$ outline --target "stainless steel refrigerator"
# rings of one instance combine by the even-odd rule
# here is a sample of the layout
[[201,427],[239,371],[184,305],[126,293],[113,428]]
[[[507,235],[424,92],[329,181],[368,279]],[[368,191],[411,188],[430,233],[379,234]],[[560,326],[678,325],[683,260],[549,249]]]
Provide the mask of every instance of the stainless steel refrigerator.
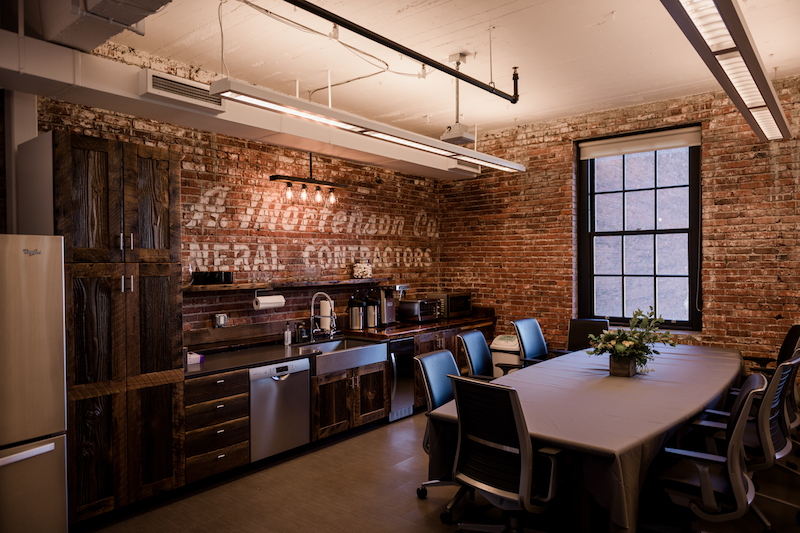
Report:
[[65,336],[63,237],[58,236],[0,235],[0,531],[7,533],[43,531],[51,532],[67,531]]

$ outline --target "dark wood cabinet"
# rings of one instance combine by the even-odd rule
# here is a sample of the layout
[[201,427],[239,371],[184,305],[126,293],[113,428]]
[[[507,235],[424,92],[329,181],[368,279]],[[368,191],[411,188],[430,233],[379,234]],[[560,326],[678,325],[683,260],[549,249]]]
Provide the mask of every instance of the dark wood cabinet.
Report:
[[53,132],[55,232],[65,237],[65,262],[153,262],[172,263],[180,261],[180,170],[178,156],[165,149],[88,137],[62,132]]
[[180,259],[180,187],[178,158],[166,150],[59,132],[53,132],[55,233],[65,236],[68,415],[69,438],[68,457],[68,483],[70,487],[70,520],[75,522],[184,484],[184,427],[182,339],[182,299]]
[[312,426],[311,431],[312,442],[335,434],[388,416],[389,412],[389,398],[387,362],[381,362],[313,377],[311,381]]
[[249,441],[249,370],[238,370],[189,379],[185,381],[186,481],[191,482],[249,463],[250,458]]

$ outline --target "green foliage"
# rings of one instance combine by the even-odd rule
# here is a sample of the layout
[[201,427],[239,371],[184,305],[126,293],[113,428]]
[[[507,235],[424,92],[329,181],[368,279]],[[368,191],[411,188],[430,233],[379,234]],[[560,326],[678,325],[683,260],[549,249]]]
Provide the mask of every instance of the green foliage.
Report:
[[616,362],[622,359],[633,359],[639,372],[647,372],[646,364],[653,359],[653,354],[660,354],[652,347],[657,343],[662,343],[666,345],[675,346],[675,342],[671,340],[669,331],[661,332],[658,328],[665,321],[661,316],[655,317],[654,309],[651,305],[647,314],[640,309],[635,311],[630,321],[630,326],[628,330],[620,328],[615,331],[605,330],[599,336],[589,334],[589,339],[593,349],[586,352],[593,355],[610,354]]

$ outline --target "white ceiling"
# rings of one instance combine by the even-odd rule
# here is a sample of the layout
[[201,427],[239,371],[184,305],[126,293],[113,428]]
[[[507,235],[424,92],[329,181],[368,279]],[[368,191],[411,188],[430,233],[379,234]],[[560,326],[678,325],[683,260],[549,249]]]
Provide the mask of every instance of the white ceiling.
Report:
[[[719,89],[718,84],[658,0],[316,0],[315,4],[443,64],[453,53],[467,53],[462,72],[486,83],[493,81],[499,90],[512,94],[511,67],[519,67],[519,102],[514,104],[460,81],[460,122],[484,131],[649,102]],[[333,84],[380,71],[331,39],[301,31],[266,16],[236,0],[175,0],[147,19],[145,37],[126,31],[109,40],[132,48],[222,74],[218,8],[222,14],[225,61],[230,77],[294,96],[298,80],[301,98],[308,98],[308,92],[328,85],[328,70]],[[437,138],[455,121],[455,80],[436,70],[425,79],[387,72],[332,88],[333,107],[400,128]],[[771,78],[800,74],[800,0],[740,0],[740,5],[754,41]],[[387,62],[392,71],[415,75],[421,71],[419,63],[341,28],[340,40]],[[258,6],[327,35],[333,24],[280,0],[253,0]],[[316,91],[314,102],[328,104],[327,90]]]

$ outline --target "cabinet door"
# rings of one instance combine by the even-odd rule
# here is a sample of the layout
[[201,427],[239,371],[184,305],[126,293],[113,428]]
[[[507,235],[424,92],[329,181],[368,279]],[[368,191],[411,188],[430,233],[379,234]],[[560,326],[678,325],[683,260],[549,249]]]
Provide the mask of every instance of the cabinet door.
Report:
[[131,502],[184,485],[184,460],[183,371],[169,371],[128,380],[127,398],[128,460],[127,476],[129,485],[129,501]]
[[183,362],[181,351],[182,341],[182,297],[180,281],[180,264],[125,264],[126,273],[127,369],[128,377],[182,368]]
[[350,373],[355,383],[353,390],[352,410],[354,427],[386,417],[389,413],[389,396],[386,361],[352,369]]
[[127,455],[126,432],[126,397],[124,386],[109,384],[102,393],[93,385],[75,387],[70,390],[68,405],[68,481],[70,516],[70,522],[80,521],[112,510],[126,504],[128,500],[125,472]]
[[123,148],[124,154],[124,216],[125,258],[126,262],[156,262],[167,263],[180,261],[180,188],[179,161],[177,155],[161,148],[126,143]]
[[95,384],[113,381],[124,386],[126,377],[125,346],[125,312],[123,287],[124,279],[123,264],[69,264],[65,266],[65,276],[67,343],[67,386]]
[[54,132],[54,200],[56,233],[65,236],[65,262],[122,262],[123,254],[121,249],[122,219],[122,152],[119,142],[70,134],[63,132]]
[[317,440],[343,431],[351,427],[350,406],[350,379],[347,370],[319,376],[311,377],[312,413],[312,440]]

